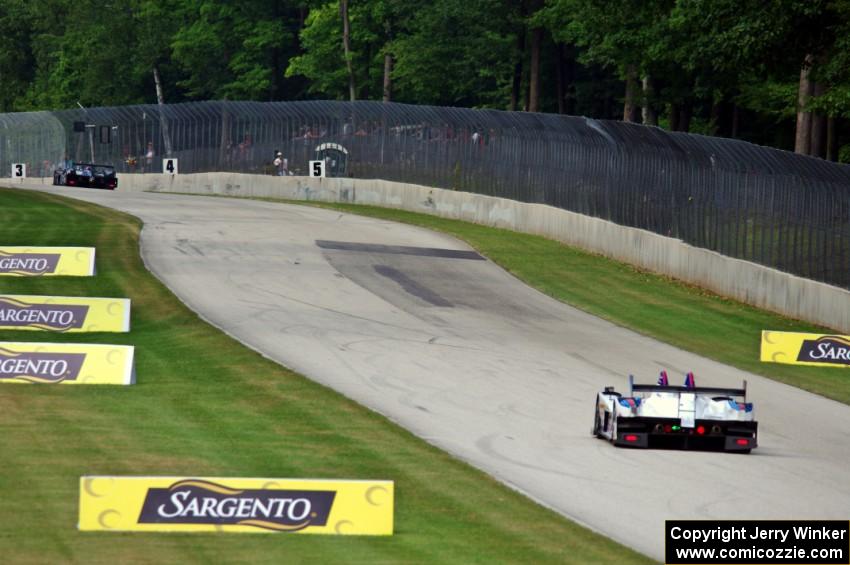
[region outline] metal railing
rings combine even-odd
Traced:
[[[276,149],[284,153],[290,174],[306,174],[308,161],[317,157],[328,142],[345,148],[341,174],[364,178],[377,178],[454,189],[550,205],[670,236],[696,246],[850,289],[850,167],[735,140],[671,132],[635,124],[556,115],[364,102],[213,102],[84,109],[0,115],[0,165],[8,176],[11,162],[28,162],[31,175],[48,174],[61,159],[114,164],[120,172],[161,172],[163,156],[178,158],[180,172],[231,171],[276,175],[272,162]],[[74,122],[83,122],[81,131],[75,131]]]

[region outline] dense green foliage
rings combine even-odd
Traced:
[[[0,47],[1,110],[10,111],[157,102],[153,70],[159,71],[165,102],[211,99],[291,100],[309,98],[349,99],[349,79],[357,99],[391,99],[412,103],[558,112],[619,119],[624,117],[677,130],[736,137],[832,159],[850,152],[850,0],[604,0],[348,0],[350,77],[343,45],[343,20],[340,0],[199,0],[120,0],[112,3],[89,0],[0,0],[0,20],[6,36]],[[801,147],[797,112],[812,118],[802,135],[812,143]],[[804,67],[807,83],[800,84]],[[800,87],[808,88],[798,101]]]

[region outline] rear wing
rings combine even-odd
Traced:
[[[635,384],[633,375],[629,375],[629,396],[633,396],[634,392],[660,392],[681,393],[712,394],[722,396],[739,396],[746,399],[747,380],[743,380],[743,388],[738,389],[734,388],[712,387],[693,387],[693,388],[682,386],[647,384]]]

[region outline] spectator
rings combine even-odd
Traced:
[[[240,170],[245,170],[245,164],[251,162],[253,149],[252,137],[250,133],[246,133],[242,141],[237,145],[237,153],[240,164]]]
[[[154,155],[155,157],[153,142],[148,142],[147,149],[145,154],[146,172],[150,172],[152,170]]]
[[[273,162],[275,167],[277,176],[286,176],[289,174],[288,167],[288,160],[284,157],[280,151],[276,151],[274,162]]]

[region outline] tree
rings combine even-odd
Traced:
[[[35,58],[31,49],[33,30],[31,23],[32,10],[29,3],[19,0],[8,0],[0,4],[0,29],[4,29],[4,40],[0,45],[0,78],[4,87],[0,91],[0,111],[5,112],[13,111],[16,107],[18,101],[26,92],[30,83],[34,80]]]
[[[676,33],[677,57],[688,68],[703,77],[721,78],[724,86],[737,84],[741,92],[740,101],[761,112],[769,106],[777,106],[775,99],[780,84],[793,81],[797,84],[795,99],[797,120],[795,148],[798,152],[808,154],[811,147],[811,116],[809,106],[814,89],[810,76],[824,60],[824,54],[830,51],[835,39],[830,21],[833,17],[828,3],[823,0],[782,0],[766,3],[753,0],[679,0],[671,16],[671,27]],[[787,103],[783,103],[775,115],[780,118],[786,113]]]
[[[390,17],[383,2],[358,3],[347,7],[346,12],[349,21],[348,48],[340,40],[345,34],[340,0],[312,7],[299,36],[304,52],[290,59],[286,73],[287,77],[303,76],[310,81],[309,92],[315,95],[339,99],[366,98],[369,92],[383,92],[383,86],[386,81],[384,74],[386,63],[384,55],[387,51],[387,25],[385,19]]]
[[[350,101],[356,100],[356,94],[354,74],[352,66],[350,39],[350,21],[348,7],[348,0],[340,0],[339,8],[343,26],[342,40],[347,71],[348,78]]]
[[[76,107],[78,102],[84,106],[133,104],[142,100],[140,85],[135,80],[133,65],[135,33],[131,16],[125,7],[110,3],[104,4],[90,0],[54,0],[44,3],[29,3],[21,15],[30,27],[30,48],[35,69],[26,91],[15,105],[21,109]],[[104,80],[104,77],[126,77],[125,80]],[[56,25],[56,22],[74,22],[74,25]],[[128,41],[116,42],[114,37],[125,37]]]
[[[615,71],[624,84],[623,121],[639,121],[642,100],[640,82],[641,75],[645,75],[654,62],[649,57],[652,47],[664,33],[667,18],[673,4],[672,0],[554,0],[541,12],[540,19],[546,23],[556,40],[573,43],[583,49],[578,60],[585,64],[597,64]]]
[[[510,3],[494,0],[435,0],[427,10],[414,10],[407,27],[409,32],[393,41],[396,64],[393,72],[398,98],[412,102],[447,105],[507,107],[514,74],[516,39]]]
[[[285,24],[293,24],[292,7],[281,6],[272,0],[245,0],[236,4],[220,0],[204,0],[199,4],[185,3],[183,9],[183,25],[177,30],[171,43],[173,59],[184,76],[178,83],[189,97],[197,99],[274,99],[280,90],[278,74],[282,74],[282,66],[277,62],[292,53],[292,34]]]

